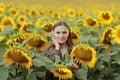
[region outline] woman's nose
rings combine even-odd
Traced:
[[[60,34],[60,37],[63,37],[63,34]]]

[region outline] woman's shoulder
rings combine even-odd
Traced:
[[[51,52],[54,48],[54,45],[51,43],[47,45],[43,50],[43,52],[46,51],[50,52],[49,51]]]

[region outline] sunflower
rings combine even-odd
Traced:
[[[24,22],[21,26],[19,30],[21,30],[19,31],[27,34],[31,34],[33,32],[26,30],[33,24],[30,22]]]
[[[112,43],[110,37],[112,34],[111,35],[112,31],[112,28],[110,28],[106,29],[103,33],[102,38],[101,36],[100,42],[104,44],[110,44],[111,46]]]
[[[53,11],[51,15],[52,18],[56,18],[60,19],[61,18],[61,14],[59,12],[55,11]]]
[[[8,40],[7,40],[6,44],[8,45],[12,42],[16,42],[21,43],[26,39],[26,35],[25,35],[21,33],[16,33],[18,34],[12,34]]]
[[[68,9],[68,16],[72,18],[76,17],[76,13],[75,9]]]
[[[112,34],[112,36],[117,43],[120,44],[120,25],[118,25],[114,28],[116,29],[113,29]]]
[[[10,17],[5,16],[1,21],[2,25],[4,26],[13,25],[14,23],[14,19]]]
[[[80,32],[80,27],[74,26],[75,27],[70,27],[71,31],[71,36],[72,40],[74,43],[78,43],[80,39],[81,31]]]
[[[35,22],[35,26],[40,27],[44,25],[44,21],[40,19],[37,19],[36,24]]]
[[[75,32],[71,31],[71,34],[72,40],[74,43],[78,43],[80,39],[80,36]]]
[[[12,7],[9,11],[10,15],[14,16],[14,17],[18,16],[19,12],[18,10],[13,7],[13,9]]]
[[[21,26],[21,24],[17,23],[16,23],[12,26],[14,28],[12,29],[19,30]]]
[[[0,12],[4,12],[5,10],[5,5],[2,3],[0,3]]]
[[[62,66],[58,64],[55,64],[58,69],[59,70],[51,70],[51,71],[54,75],[54,76],[59,78],[59,80],[66,80],[72,78],[72,74],[73,75],[71,70],[66,67]]]
[[[26,47],[31,48],[36,47],[38,51],[40,51],[44,48],[45,48],[47,41],[45,38],[40,35],[36,33],[32,33],[34,34],[30,35],[30,38],[26,44]]]
[[[77,14],[77,16],[83,16],[84,15],[84,11],[82,9],[78,9]]]
[[[113,20],[112,12],[108,11],[100,11],[99,16],[98,14],[99,19],[103,22],[102,23],[106,24],[110,24],[114,21]]]
[[[78,44],[75,46],[74,46],[70,54],[71,57],[76,57],[74,59],[75,63],[84,64],[88,65],[88,67],[93,68],[95,64],[96,60],[96,51],[94,50],[95,49],[86,45]]]
[[[4,38],[6,36],[2,35],[0,37],[0,43]],[[2,26],[0,26],[0,32],[2,32],[4,30]]]
[[[53,25],[51,25],[53,24],[49,22],[49,23],[44,24],[41,31],[43,34],[52,32]]]
[[[30,17],[34,19],[35,17],[36,19],[39,14],[38,10],[32,9],[34,10],[31,10],[29,14],[30,14]]]
[[[3,57],[5,62],[8,62],[10,64],[14,64],[18,66],[22,66],[21,67],[29,69],[32,65],[32,59],[29,55],[29,51],[28,53],[27,49],[23,48],[25,47],[19,46],[14,45],[14,46],[9,48],[4,54]]]
[[[83,25],[86,26],[98,26],[98,21],[95,19],[88,17],[84,20],[84,21]]]
[[[21,24],[25,22],[26,18],[27,18],[26,15],[19,15],[17,19],[18,23],[22,23]]]

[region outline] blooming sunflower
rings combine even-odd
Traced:
[[[31,10],[29,14],[30,14],[30,17],[34,19],[39,15],[39,11],[34,9],[32,10]]]
[[[71,27],[71,36],[72,40],[74,43],[78,43],[80,39],[81,31],[80,32],[80,27],[74,26],[75,27]]]
[[[24,22],[21,26],[19,30],[21,31],[19,32],[22,32],[26,34],[31,34],[33,32],[26,30],[33,24],[30,22]]]
[[[14,23],[14,19],[10,17],[6,17],[6,15],[1,21],[2,25],[4,26],[13,25]]]
[[[18,66],[22,66],[21,67],[29,69],[32,65],[32,59],[29,55],[29,51],[28,53],[27,49],[23,48],[25,47],[19,46],[14,45],[14,46],[9,48],[4,54],[3,57],[5,62],[8,62],[10,64],[14,64]]]
[[[71,9],[73,8],[69,9],[68,10],[68,16],[72,18],[76,17],[76,13],[75,9]]]
[[[88,17],[84,20],[84,21],[83,25],[86,26],[98,26],[98,21],[95,19]]]
[[[51,24],[53,23],[45,23],[47,24],[43,24],[45,25],[43,26],[41,31],[43,34],[52,32],[53,25]]]
[[[74,46],[70,54],[71,57],[75,57],[74,61],[77,63],[81,64],[85,64],[89,66],[87,67],[93,68],[95,64],[96,60],[96,51],[94,50],[95,49],[86,45],[78,44],[75,46]]]
[[[112,34],[112,36],[117,43],[120,44],[120,25],[118,25],[114,28],[116,29],[113,29]]]
[[[0,3],[0,12],[4,12],[5,10],[5,5],[2,3]]]
[[[74,43],[78,43],[80,39],[80,37],[77,33],[72,31],[71,33],[72,39],[72,40]]]
[[[44,25],[44,21],[40,19],[37,19],[36,24],[35,22],[35,26],[40,27]]]
[[[18,16],[19,12],[16,8],[12,7],[14,8],[10,8],[9,12],[11,16],[15,16],[14,17]]]
[[[55,64],[58,69],[59,70],[51,70],[51,71],[54,75],[54,76],[59,78],[59,80],[66,80],[72,78],[72,74],[73,75],[71,70],[64,66],[58,65],[60,64]]]
[[[61,18],[61,14],[59,12],[55,11],[53,11],[51,15],[52,18],[56,18],[60,19]]]
[[[114,21],[113,20],[112,12],[108,11],[100,11],[99,16],[98,14],[99,19],[103,22],[102,23],[106,24],[110,24]]]
[[[100,43],[106,44],[110,44],[111,46],[112,43],[110,37],[112,32],[112,28],[109,28],[104,31],[102,36],[100,40],[102,42]]]
[[[47,43],[47,40],[43,37],[40,35],[36,33],[33,33],[31,37],[30,35],[30,38],[26,44],[26,47],[31,48],[36,47],[38,51],[40,51],[44,48]]]
[[[3,35],[1,36],[0,37],[0,42],[3,40],[5,36]],[[2,32],[4,30],[2,26],[0,26],[0,32]]]
[[[16,33],[18,34],[12,34],[9,39],[8,39],[6,43],[7,45],[11,43],[12,42],[16,42],[21,43],[26,39],[26,35],[25,35],[21,33]]]
[[[22,23],[20,24],[24,23],[27,17],[26,15],[19,15],[17,19],[18,23]]]

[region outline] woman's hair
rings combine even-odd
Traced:
[[[54,24],[53,28],[53,32],[55,28],[59,26],[65,26],[69,31],[69,33],[67,42],[68,46],[72,46],[73,44],[71,36],[71,32],[70,28],[66,22],[62,21],[58,21],[58,22]]]

